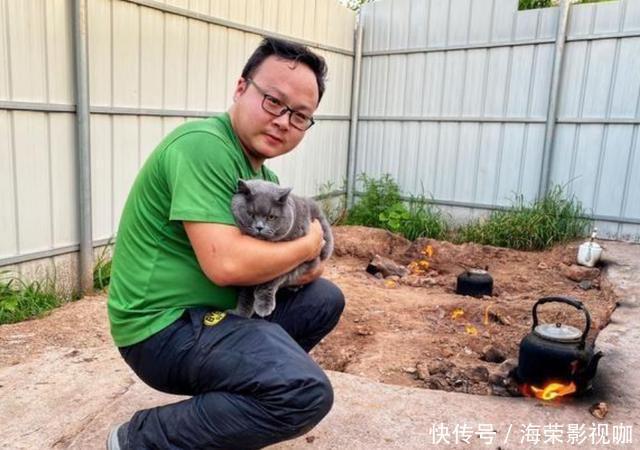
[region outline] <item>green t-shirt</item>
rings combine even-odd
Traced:
[[[150,155],[134,182],[121,216],[114,253],[108,303],[108,309],[112,336],[117,346],[127,346],[142,341],[166,327],[179,318],[187,307],[204,306],[222,310],[236,307],[236,288],[220,287],[211,282],[201,270],[183,225],[183,221],[208,222],[235,225],[230,206],[231,198],[236,189],[238,179],[260,178],[278,183],[276,175],[264,166],[258,171],[254,171],[245,155],[231,126],[229,115],[225,113],[217,117],[185,123],[168,135]]]

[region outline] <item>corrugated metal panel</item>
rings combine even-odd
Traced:
[[[19,250],[18,243],[18,235],[17,214],[16,207],[17,203],[15,173],[15,164],[13,138],[13,112],[4,111],[0,110],[0,160],[4,162],[0,166],[0,205],[2,205],[2,214],[0,214],[0,232],[2,237],[0,240],[0,256],[12,256],[18,254]]]
[[[16,191],[18,203],[17,210],[17,224],[19,231],[19,248],[36,251],[50,248],[53,240],[52,225],[51,177],[50,166],[50,136],[48,125],[47,114],[43,113],[15,111],[13,115],[13,136]]]
[[[112,221],[113,213],[113,194],[111,188],[113,184],[112,131],[112,118],[104,115],[92,115],[91,122],[90,137],[92,174],[91,172],[92,194],[92,215],[93,235],[94,239],[101,239],[113,236],[114,228]]]
[[[554,52],[554,41],[559,17],[557,8],[516,12],[518,0],[382,0],[363,8],[364,37],[357,170],[375,176],[390,172],[406,194],[424,194],[444,203],[472,203],[492,207],[509,205],[517,193],[534,200],[539,183]],[[617,33],[634,33],[640,29],[640,0],[628,0],[572,6],[559,102],[559,117],[552,163],[551,182],[565,184],[595,216],[639,220],[637,211],[628,212],[628,204],[640,204],[640,185],[631,178],[637,123],[615,124],[617,119],[638,120],[640,95],[640,36],[618,37]],[[607,229],[627,232],[625,226],[614,224]],[[593,124],[567,123],[587,120]],[[627,171],[623,181],[619,173]]]
[[[330,0],[305,1],[283,0],[91,0],[88,5],[90,101],[94,111],[91,120],[93,239],[106,240],[115,234],[123,204],[137,171],[162,137],[189,118],[191,111],[202,114],[225,111],[231,100],[231,94],[246,59],[260,41],[259,30],[305,40],[320,46],[330,68],[326,96],[318,113],[346,118],[342,120],[322,120],[310,132],[300,150],[276,163],[282,168],[281,178],[292,183],[300,194],[316,194],[319,185],[327,181],[342,182],[346,169],[353,44],[354,13]],[[74,111],[72,27],[72,0],[0,0],[0,99],[9,110],[0,110],[0,158],[6,163],[0,166],[0,200],[4,208],[0,221],[0,257],[8,258],[73,246],[78,242],[75,163],[74,115],[67,112],[36,112],[28,110]],[[170,116],[173,111],[183,117]]]

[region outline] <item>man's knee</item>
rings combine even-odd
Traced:
[[[316,425],[326,416],[333,406],[334,396],[333,389],[329,380],[319,367],[316,372],[300,376],[290,382],[291,389],[285,395],[286,398],[277,414],[280,420],[289,425],[293,436],[300,435],[308,431]]]
[[[345,298],[340,288],[330,281],[324,278],[320,278],[314,282],[314,289],[316,290],[317,300],[329,317],[335,318],[336,323],[343,311],[345,306]]]

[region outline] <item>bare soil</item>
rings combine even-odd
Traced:
[[[386,231],[361,227],[335,227],[336,251],[325,275],[340,286],[345,294],[347,306],[338,327],[312,353],[324,368],[362,376],[385,383],[479,394],[512,395],[499,384],[508,369],[516,364],[520,340],[531,331],[533,305],[541,297],[552,295],[570,296],[583,302],[589,311],[593,323],[588,337],[592,341],[607,323],[617,301],[600,275],[600,268],[589,269],[574,265],[579,242],[558,246],[544,252],[527,252],[474,244],[455,244],[423,238],[413,243]],[[480,298],[456,295],[455,291],[457,276],[468,268],[487,268],[494,281],[493,295]],[[421,274],[381,279],[365,272],[367,265],[376,253],[408,266],[413,261],[427,261],[428,269]],[[540,322],[562,323],[584,328],[584,317],[580,311],[564,304],[545,304],[538,309]],[[429,246],[432,252],[423,252]]]
[[[481,394],[508,395],[496,382],[517,356],[520,340],[531,330],[531,309],[536,300],[546,295],[567,295],[583,301],[591,313],[592,325],[589,338],[593,339],[607,323],[617,301],[604,280],[600,280],[600,269],[585,270],[573,265],[579,242],[560,246],[544,252],[524,252],[474,244],[455,245],[448,242],[424,239],[412,243],[387,231],[362,227],[335,227],[336,249],[324,275],[342,288],[347,304],[339,326],[311,353],[325,369],[340,371],[391,384]],[[111,346],[103,294],[65,305],[46,318],[0,327],[0,368],[27,362],[54,348],[76,349],[63,356],[73,362],[82,362],[83,349]],[[455,294],[456,277],[467,267],[487,267],[494,280],[493,296],[479,299]],[[425,273],[394,279],[379,279],[364,270],[376,253],[408,266],[413,261],[427,260],[429,266]],[[561,322],[583,328],[584,319],[579,312],[566,305],[545,305],[540,308],[540,322]],[[485,361],[487,353],[507,359],[504,363]],[[584,277],[591,287],[585,290],[578,285]],[[420,253],[428,246],[432,249],[431,257]]]

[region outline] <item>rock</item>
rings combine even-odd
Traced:
[[[420,276],[411,274],[401,278],[400,281],[403,284],[414,287],[425,287],[434,286],[438,284],[437,280],[431,277]]]
[[[604,419],[607,414],[609,410],[608,404],[604,402],[599,402],[599,403],[592,405],[589,409],[590,413],[595,417],[599,419]]]
[[[428,371],[431,375],[438,374],[443,374],[449,371],[454,365],[450,362],[437,359],[428,365]]]
[[[511,358],[506,360],[495,369],[490,372],[488,379],[493,395],[510,397],[515,396],[522,396],[522,394],[516,380],[512,375],[512,371],[517,367],[517,359]]]
[[[431,389],[442,390],[448,390],[447,387],[448,387],[448,383],[443,377],[439,376],[430,376],[428,380],[426,382],[427,387]]]
[[[590,280],[582,280],[578,285],[581,289],[586,290],[588,290],[592,288],[593,284],[594,283]]]
[[[375,255],[374,257],[368,265],[366,271],[371,274],[376,275],[377,273],[381,273],[383,277],[397,276],[398,278],[409,274],[409,270],[404,266],[399,264],[392,260],[388,258],[383,257],[379,255]]]
[[[541,270],[545,270],[548,269],[548,265],[543,262],[540,262],[537,267],[537,268]]]
[[[507,316],[505,312],[498,309],[494,310],[490,309],[487,312],[487,318],[494,322],[499,323],[503,325],[510,326],[511,324],[511,320],[509,316]]]
[[[494,363],[502,363],[506,358],[503,352],[491,344],[489,344],[482,348],[482,352],[481,359],[487,362]]]
[[[413,367],[407,367],[402,369],[404,373],[412,374],[412,375],[417,373],[417,368]]]
[[[473,367],[469,373],[469,379],[473,381],[480,382],[485,382],[489,380],[490,372],[486,367],[482,366]]]
[[[374,334],[374,333],[369,327],[363,326],[358,326],[356,329],[356,334],[360,335],[361,336],[369,336]]]
[[[307,443],[313,443],[315,441],[316,437],[312,435],[310,436],[306,436],[305,439]]]
[[[560,271],[565,277],[577,282],[580,282],[584,280],[592,280],[596,278],[600,275],[600,269],[596,268],[592,268],[580,266],[575,264],[568,266],[564,264],[560,264]]]
[[[500,363],[499,369],[507,374],[508,374],[518,366],[518,359],[516,358],[510,358],[505,360],[501,365]]]
[[[420,362],[416,364],[416,377],[421,380],[425,381],[429,379],[430,375],[431,375],[426,364]]]

